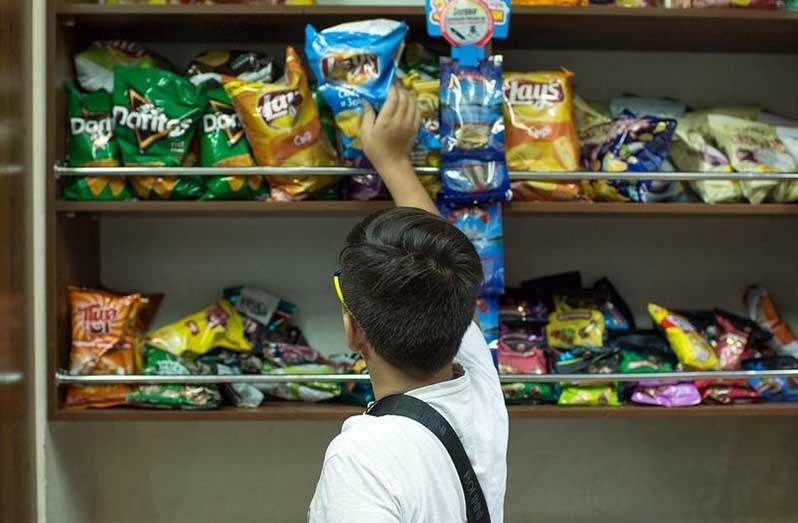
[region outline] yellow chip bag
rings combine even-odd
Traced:
[[[566,302],[565,297],[555,297],[555,304],[556,310],[549,315],[548,322],[545,329],[547,342],[549,347],[558,348],[583,347],[602,347],[604,342],[605,324],[604,315],[596,309],[578,308],[571,308]]]
[[[322,130],[318,108],[315,102],[299,57],[295,50],[289,46],[286,53],[285,76],[274,83],[267,83],[224,77],[224,86],[242,122],[257,164],[263,166],[290,166],[307,167],[330,166],[335,165],[336,153]],[[302,182],[277,176],[268,176],[274,196],[279,199],[296,199],[307,195],[303,191],[310,189],[317,190],[331,185],[338,180],[334,177],[303,177]]]
[[[563,69],[562,71],[543,71],[528,73],[505,73],[504,78],[504,91],[505,137],[507,164],[511,170],[536,171],[576,171],[579,167],[579,147],[573,115],[573,96],[571,84],[572,72]]]
[[[687,367],[698,370],[720,370],[720,363],[713,349],[690,322],[683,317],[655,304],[648,304],[649,313],[653,319],[665,333],[671,347],[681,364]]]
[[[237,351],[251,351],[252,347],[245,337],[243,321],[239,313],[228,300],[223,300],[218,303],[180,320],[150,333],[147,337],[146,343],[151,346],[171,353],[178,356],[187,351],[199,355],[204,354],[215,348],[225,348]]]

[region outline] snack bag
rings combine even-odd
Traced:
[[[546,327],[546,336],[549,348],[563,348],[584,347],[593,348],[602,347],[604,343],[605,321],[603,314],[595,309],[571,308],[563,296],[556,296],[555,301],[555,311],[549,315],[549,321]]]
[[[713,349],[686,318],[654,304],[648,304],[648,310],[653,319],[665,333],[672,349],[681,363],[687,367],[699,370],[720,370],[720,365]]]
[[[70,353],[70,375],[129,375],[136,373],[135,356],[135,349],[132,338],[137,314],[141,306],[141,296],[137,294],[129,295],[118,295],[104,291],[69,287],[72,321],[72,347]],[[126,395],[132,390],[129,385],[113,385],[87,386],[71,386],[66,389],[65,406],[69,408],[108,407],[126,403]]]
[[[588,6],[589,4],[588,0],[513,0],[512,5],[517,6],[558,6],[567,7]]]
[[[481,260],[484,274],[484,280],[479,292],[479,296],[497,296],[504,293],[504,263],[502,238],[503,232],[501,216],[501,204],[495,203],[487,205],[458,208],[452,208],[444,204],[439,207],[442,216],[466,235],[473,244]]]
[[[556,385],[548,383],[533,383],[526,382],[522,383],[502,383],[502,390],[506,404],[536,404],[557,403],[557,398]]]
[[[254,51],[226,50],[216,50],[205,52],[195,57],[190,64],[185,75],[197,86],[207,83],[214,85],[221,85],[223,76],[235,77],[245,81],[272,82],[276,75],[276,65],[273,58]]]
[[[154,176],[144,175],[142,176],[129,176],[129,182],[137,196],[143,199],[170,200],[181,200],[196,199],[202,195],[204,188],[204,179],[199,176]],[[196,165],[197,155],[192,151],[186,155],[182,166],[189,167]],[[195,139],[192,149],[196,148],[197,140]]]
[[[640,382],[633,392],[631,398],[632,402],[642,404],[666,407],[684,407],[697,405],[701,403],[701,395],[696,387],[693,383],[683,383],[671,382],[653,381],[651,382]]]
[[[750,378],[749,382],[752,388],[764,399],[768,401],[798,401],[798,380],[794,377],[788,377],[786,378]],[[798,369],[798,359],[781,356],[783,357],[752,359],[743,362],[743,370],[777,370]]]
[[[558,405],[565,406],[620,406],[616,385],[580,386],[567,385],[562,387],[557,403]]]
[[[86,49],[74,55],[74,62],[77,75],[77,80],[82,89],[90,92],[103,90],[109,93],[114,93],[114,66],[133,66],[141,68],[149,68],[156,67],[156,58],[137,43],[123,40],[114,40],[112,41],[95,41]]]
[[[205,93],[192,85],[187,79],[165,70],[117,66],[114,71],[114,103],[113,112],[116,134],[124,164],[128,166],[181,166],[188,153],[207,101]]]
[[[70,167],[114,167],[118,165],[118,149],[114,137],[111,95],[104,91],[83,94],[72,82],[64,82],[67,93],[67,115],[68,123],[67,162]],[[68,200],[127,200],[133,198],[122,176],[91,176],[89,177],[68,177],[61,197]]]
[[[798,164],[798,127],[777,126],[775,129],[778,137],[782,142],[792,157],[797,166]],[[792,181],[781,181],[773,192],[773,200],[778,203],[794,202],[798,201],[798,182]]]
[[[571,201],[588,201],[589,199],[581,183],[556,182],[523,180],[511,182],[513,196],[513,200],[518,201],[552,201],[556,202]]]
[[[404,83],[415,99],[421,114],[422,121],[418,136],[411,155],[411,159],[415,165],[436,167],[440,165],[440,80],[436,79],[423,80],[414,78],[409,80],[406,78]]]
[[[489,348],[494,353],[498,345],[499,337],[499,309],[498,298],[494,296],[488,297],[478,297],[475,310],[477,322]]]
[[[789,326],[784,322],[779,313],[772,298],[766,289],[758,286],[751,286],[745,291],[744,300],[749,318],[753,320],[761,327],[774,335],[767,344],[772,349],[780,356],[786,356],[798,358],[798,341]]]
[[[686,110],[686,104],[675,100],[658,98],[645,98],[633,96],[623,96],[611,99],[609,106],[610,115],[615,118],[628,114],[639,117],[644,116],[650,116],[669,119],[676,119],[682,116]]]
[[[381,19],[346,23],[318,31],[311,25],[306,26],[306,45],[305,50],[314,73],[319,82],[319,89],[332,109],[342,142],[344,159],[353,160],[363,156],[358,140],[363,109],[360,99],[364,98],[377,110],[384,104],[394,78],[408,28],[404,22]]]
[[[236,351],[251,351],[252,347],[245,337],[243,322],[239,312],[226,300],[222,300],[217,304],[213,305],[171,324],[150,333],[147,338],[147,344],[154,348],[169,352],[179,357],[185,352],[190,352],[196,355],[202,355],[215,348],[226,348]]]
[[[769,173],[774,172],[796,172],[798,168],[795,161],[777,135],[774,127],[766,124],[724,115],[711,114],[707,117],[709,131],[716,142],[726,152],[734,169],[739,172]],[[760,203],[769,198],[780,183],[766,180],[764,181],[741,181],[742,192],[751,203]]]
[[[592,153],[590,167],[593,171],[616,172],[655,172],[659,170],[668,156],[672,136],[678,123],[674,120],[646,116],[637,118],[628,113],[618,118],[614,119],[604,140]]]
[[[307,167],[330,166],[335,164],[335,152],[322,131],[319,113],[298,55],[290,46],[286,53],[285,76],[275,83],[251,82],[224,76],[224,86],[242,122],[257,164],[264,166],[286,166]],[[309,195],[337,182],[336,177],[290,176],[268,176],[273,198],[279,200],[304,199]]]
[[[528,73],[505,73],[503,86],[504,94],[505,139],[507,164],[510,170],[533,171],[574,171],[579,169],[579,146],[573,117],[571,80],[573,73],[564,69],[560,71],[543,71]]]
[[[703,403],[717,403],[721,404],[744,403],[749,403],[761,399],[760,394],[745,380],[696,380],[694,383],[701,394]]]
[[[749,337],[748,333],[743,330],[738,328],[730,319],[716,313],[715,318],[719,331],[716,343],[714,348],[720,362],[720,366],[722,370],[737,370],[741,368],[741,364],[747,353],[746,353]]]

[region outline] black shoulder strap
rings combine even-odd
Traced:
[[[468,523],[490,523],[490,516],[483,493],[470,461],[461,442],[453,428],[439,412],[422,400],[403,394],[396,394],[381,399],[372,405],[366,413],[373,416],[396,415],[412,419],[426,427],[439,439],[446,449],[456,468],[465,496],[465,503]]]

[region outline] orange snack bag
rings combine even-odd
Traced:
[[[318,109],[308,84],[308,80],[297,53],[290,46],[286,53],[285,75],[275,83],[267,83],[224,77],[224,86],[242,122],[256,161],[260,166],[291,166],[304,167],[333,166],[336,160],[336,153],[322,130]],[[335,177],[291,177],[268,176],[275,199],[297,199],[337,182]]]
[[[134,335],[133,328],[137,320],[137,314],[145,302],[139,294],[119,295],[104,291],[71,287],[69,291],[72,315],[72,343],[70,355],[70,373],[74,375],[121,375],[134,374],[136,370]],[[106,386],[73,386],[68,388],[65,402],[67,407],[103,407],[124,404],[126,395],[133,390],[129,385],[108,385]]]
[[[504,73],[504,100],[506,159],[510,170],[535,171],[576,171],[579,167],[579,144],[573,117],[573,94],[571,83],[572,73],[564,69],[560,71],[542,71],[527,73]]]

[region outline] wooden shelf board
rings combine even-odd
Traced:
[[[229,407],[216,410],[196,411],[180,411],[119,408],[87,410],[58,410],[52,414],[52,421],[251,421],[342,421],[348,417],[364,413],[364,407],[335,404],[314,404],[273,401],[258,409],[233,408]],[[702,405],[694,407],[668,408],[647,406],[595,407],[560,407],[552,405],[508,405],[509,417],[514,420],[550,418],[622,418],[643,417],[647,418],[712,417],[778,417],[798,415],[798,403],[764,403],[747,405]]]
[[[389,201],[310,201],[288,202],[236,201],[140,201],[118,202],[83,201],[56,201],[56,211],[62,214],[79,213],[102,214],[199,214],[278,214],[295,215],[310,214],[367,213],[391,207],[393,203]],[[512,215],[536,214],[589,215],[686,215],[709,216],[798,216],[798,204],[723,204],[711,205],[699,203],[688,204],[664,203],[637,204],[631,203],[514,202],[505,206],[505,212]]]
[[[756,52],[798,52],[798,13],[782,10],[740,9],[678,9],[648,8],[634,9],[611,6],[570,7],[520,7],[514,7],[510,40],[495,42],[495,48],[616,49],[644,50]],[[174,25],[169,34],[170,40],[193,41],[199,33],[216,41],[243,41],[302,42],[304,25],[309,21],[320,27],[351,20],[381,17],[405,18],[417,37],[425,35],[423,8],[409,6],[320,6],[294,7],[262,5],[103,5],[60,3],[55,11],[62,24],[78,26],[99,38],[134,37],[144,42],[163,38],[163,23]]]

